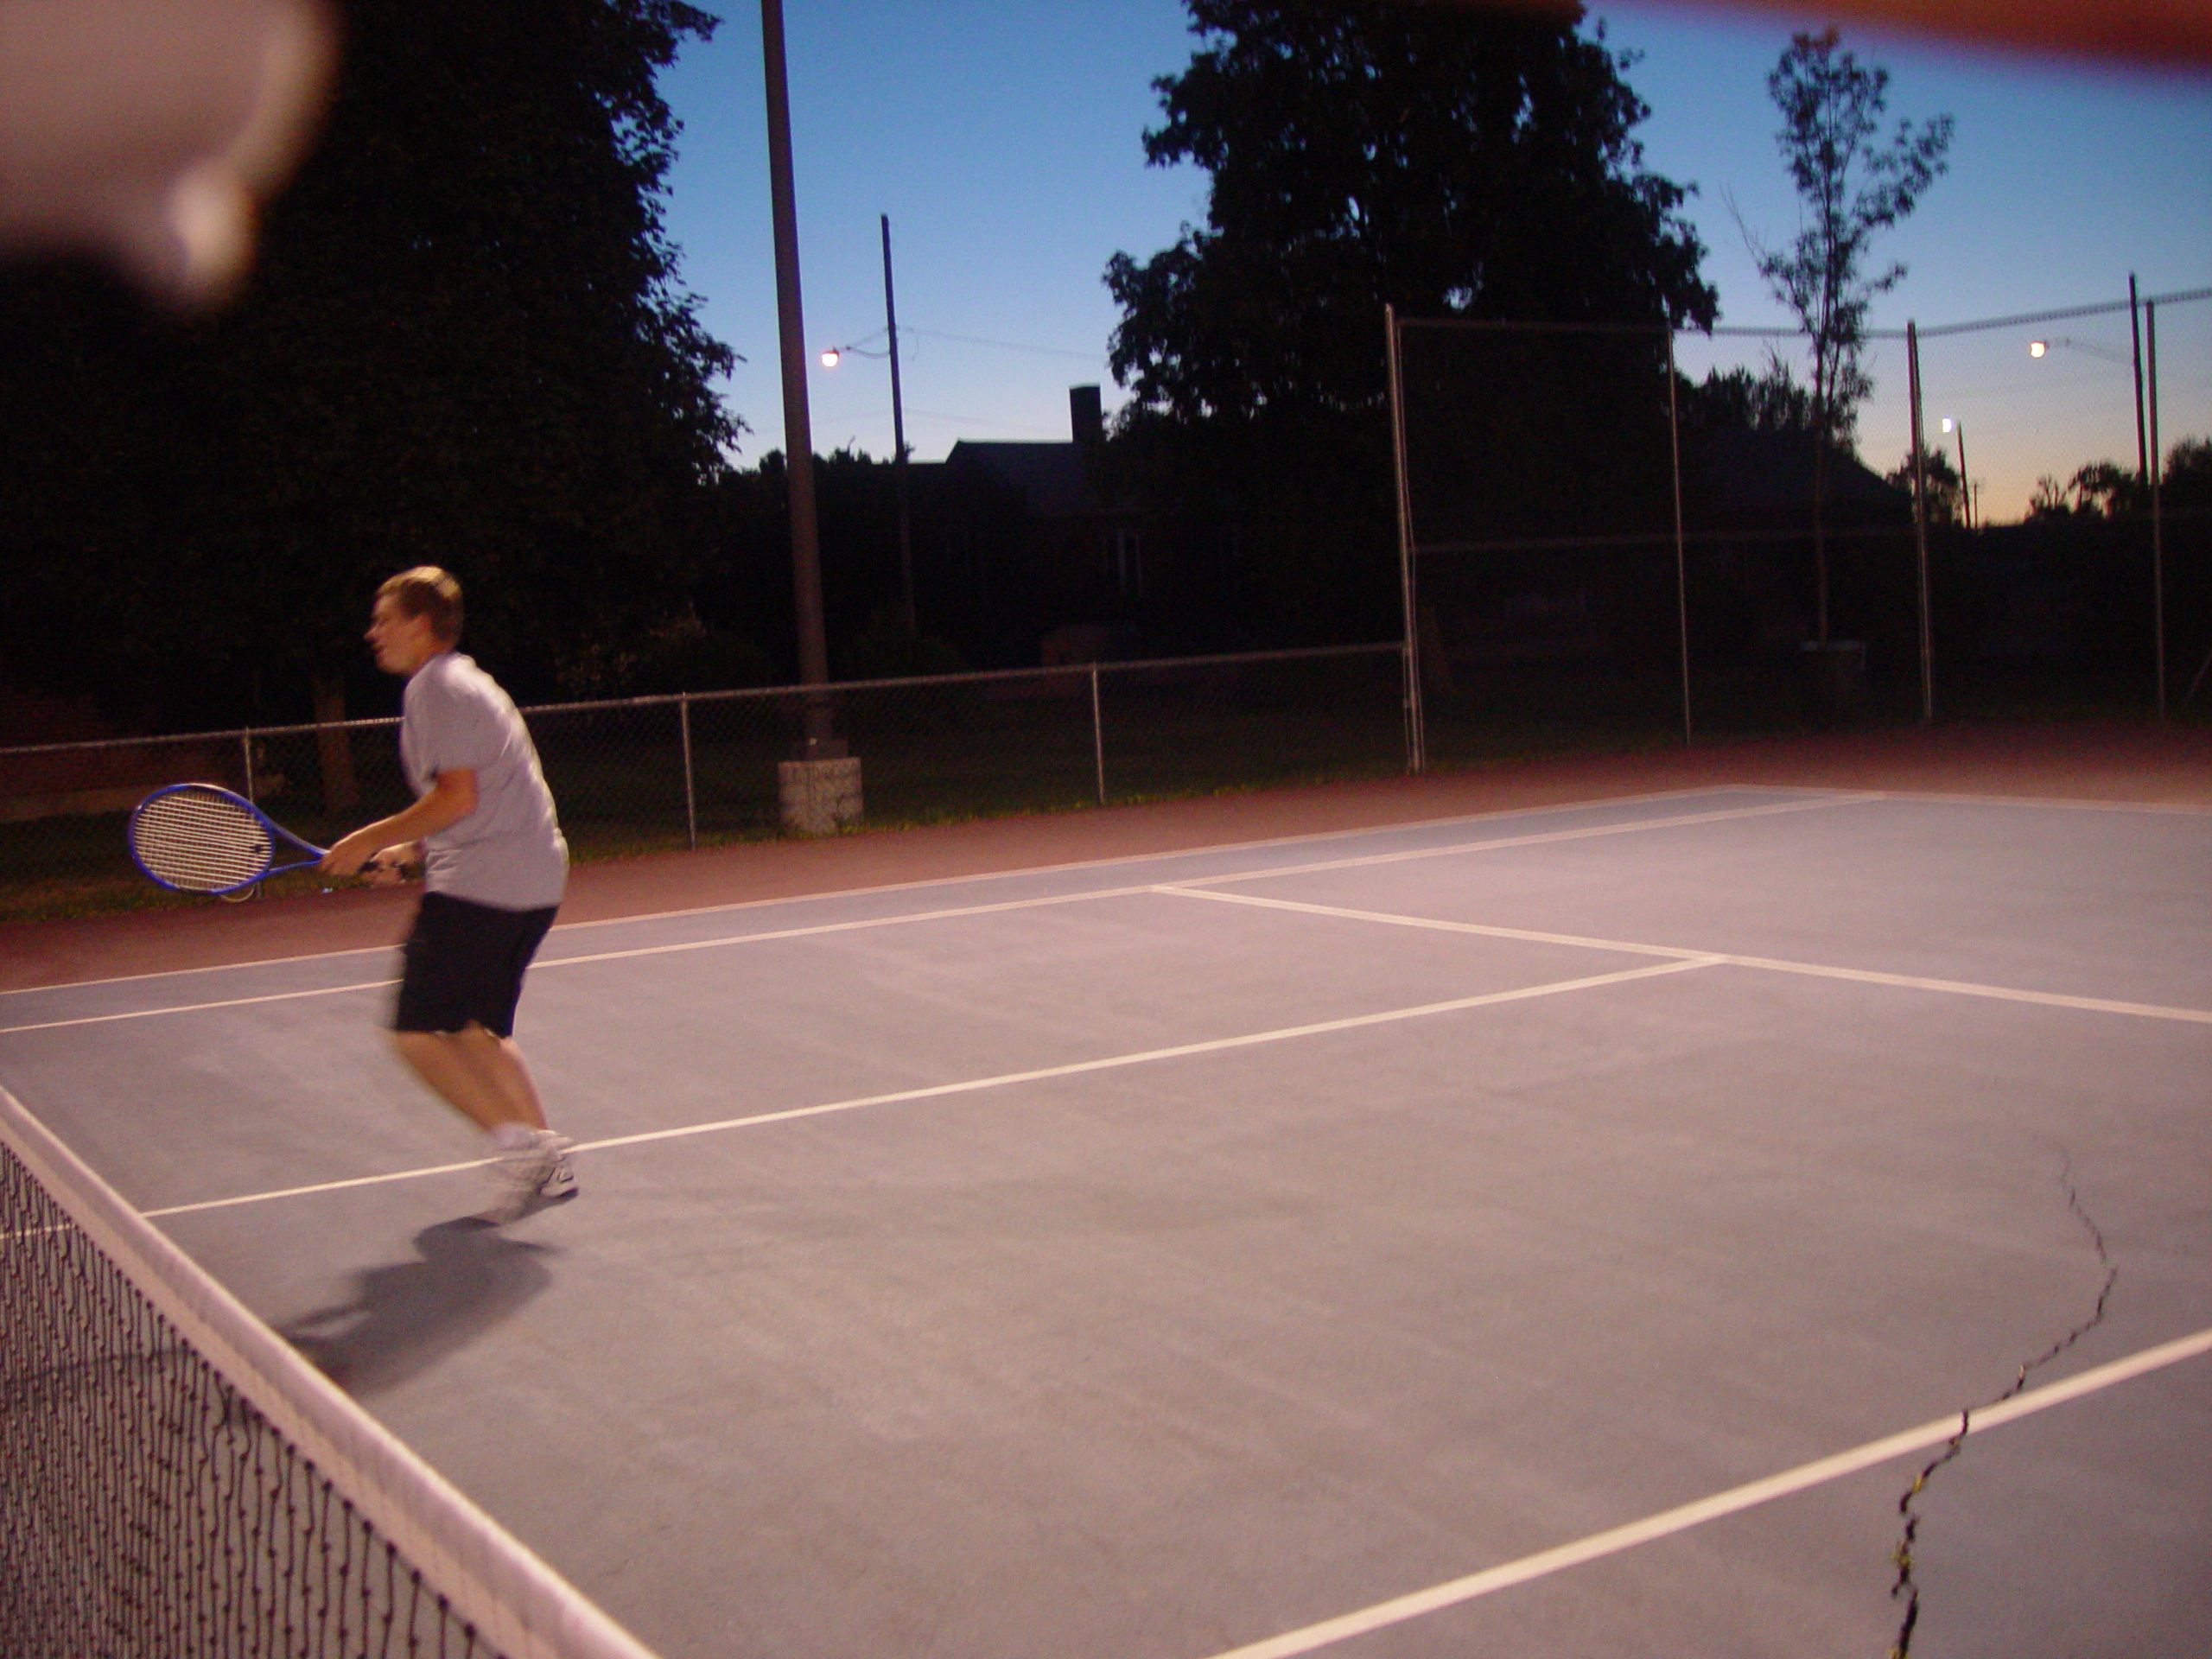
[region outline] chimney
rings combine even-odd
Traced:
[[[1069,392],[1072,439],[1079,448],[1089,451],[1103,444],[1103,432],[1101,388],[1095,385],[1071,386]]]

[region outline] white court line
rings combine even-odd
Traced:
[[[1307,832],[1295,835],[1147,853],[1114,855],[1098,858],[887,883],[556,923],[552,934],[790,905],[851,899],[927,888],[1053,874],[1099,868],[1228,854],[1367,836],[1377,836],[1534,816],[1587,810],[1726,793],[1855,793],[1815,785],[1770,785],[1731,782],[1417,820]],[[282,966],[389,951],[394,945],[378,945],[59,982],[0,992],[0,1000],[156,979]]]
[[[1625,953],[1712,962],[1750,969],[2092,1012],[2212,1025],[2212,1010],[2126,1001],[1711,950],[1514,928],[1212,891],[1189,884],[1163,884],[1150,890],[1161,894],[1398,926]]]
[[[1054,874],[1086,869],[1236,853],[1362,836],[1389,835],[1459,825],[1730,793],[1798,793],[1825,798],[1828,803],[1897,801],[2164,814],[2212,816],[2212,807],[2181,803],[2105,801],[2076,798],[1858,789],[1830,785],[1723,781],[1666,790],[1338,829],[1147,853],[1137,853],[823,891],[556,923],[554,934],[795,904],[830,901],[933,887]],[[14,997],[209,973],[237,971],[385,952],[393,946],[379,945],[67,982],[0,992],[0,1002]]]
[[[879,927],[1050,906],[1166,891],[1154,884],[1144,884],[831,923],[538,960],[532,971],[852,931]],[[1777,804],[1491,839],[1211,877],[1191,877],[1191,882],[1232,881],[1345,868],[1420,858],[1437,857],[1813,810],[1878,798],[1860,794]],[[67,1028],[380,988],[397,982],[383,979],[312,989],[121,1011],[0,1027],[1,1035]]]
[[[1999,1405],[1953,1415],[1521,1559],[1215,1655],[1211,1659],[1289,1659],[1614,1554],[1944,1443],[1961,1433],[1978,1433],[2212,1351],[2211,1328],[2018,1395]]]
[[[222,1009],[307,999],[396,986],[397,979],[388,979],[206,1001],[124,1011],[0,1027],[0,1035],[16,1034]]]
[[[1359,868],[1472,852],[1496,850],[1595,838],[1650,830],[1688,826],[1868,804],[1885,798],[1878,793],[1862,792],[1813,799],[1609,824],[1371,855],[1211,876],[1192,877],[1170,885],[1188,889],[1205,885]]]
[[[1887,790],[1879,792],[1884,798],[1925,804],[2042,808],[2074,811],[2187,816],[2212,816],[2212,806],[2190,803],[2142,801],[2112,801],[2078,798],[2049,798],[2028,796],[1918,791]]]
[[[773,1124],[880,1106],[950,1096],[1404,1021],[1535,998],[1581,991],[1716,965],[1719,959],[1694,958],[1306,1024],[832,1102],[580,1142],[572,1150],[594,1152]],[[171,1206],[143,1212],[149,1219],[448,1173],[476,1166],[467,1162],[416,1169]]]
[[[741,944],[793,939],[909,923],[932,921],[1151,893],[1154,887],[1141,886],[881,917],[821,924],[702,940],[541,959],[531,964],[532,972],[625,959],[667,955]],[[0,1028],[0,1035],[72,1027],[380,988],[399,983],[395,978],[256,996],[122,1011]]]

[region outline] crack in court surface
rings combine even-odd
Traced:
[[[2034,1390],[2011,1393],[1963,1422],[1950,1416],[1631,1522],[1459,1578],[1211,1656],[1211,1659],[1293,1659],[1649,1543],[1970,1434],[1980,1433],[2212,1352],[2212,1328],[2171,1341]]]
[[[2073,1178],[2070,1156],[2062,1153],[2062,1167],[2057,1178],[2069,1208],[2093,1245],[2106,1274],[2089,1317],[2037,1357],[2021,1365],[2011,1387],[1982,1407],[1962,1408],[1957,1429],[1938,1455],[1921,1469],[1896,1506],[1904,1523],[1893,1558],[1897,1573],[1891,1591],[1891,1600],[1903,1602],[1898,1633],[1891,1649],[1891,1659],[1909,1659],[1922,1607],[1915,1553],[1922,1518],[1916,1503],[1934,1476],[1960,1455],[1979,1411],[1985,1414],[2022,1394],[2031,1374],[2060,1357],[2104,1321],[2120,1274],[2101,1230],[2082,1205]]]

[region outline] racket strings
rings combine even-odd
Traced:
[[[133,818],[130,831],[133,849],[141,865],[159,881],[188,891],[215,892],[249,881],[266,870],[273,860],[273,848],[268,831],[246,808],[213,791],[178,789],[147,802]]]

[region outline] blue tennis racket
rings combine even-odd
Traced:
[[[194,783],[167,786],[145,798],[133,811],[127,830],[132,859],[151,880],[173,890],[221,896],[240,891],[274,874],[314,865],[326,852],[283,830],[243,797],[218,786]],[[293,849],[305,856],[291,858]]]

